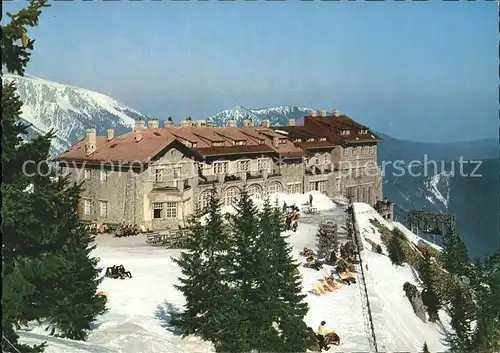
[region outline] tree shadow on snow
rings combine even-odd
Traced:
[[[183,330],[180,328],[175,326],[172,322],[172,314],[177,314],[181,312],[179,308],[172,304],[166,301],[162,304],[158,305],[155,311],[155,317],[160,323],[161,327],[174,334],[180,337],[183,333]]]
[[[440,343],[447,347],[449,347],[449,340],[451,336],[452,333],[444,327],[443,323],[440,320],[436,323],[438,327],[438,332],[441,334]]]

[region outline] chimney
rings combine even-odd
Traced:
[[[151,120],[149,121],[148,122],[148,128],[155,129],[159,128],[159,124],[158,120]]]
[[[327,111],[323,109],[322,111],[321,109],[321,115],[322,117],[326,117],[327,115]]]
[[[312,110],[314,111],[311,111],[310,115],[311,113],[311,117],[316,117],[317,115],[317,114],[316,110]]]
[[[143,130],[145,126],[145,122],[142,120],[137,120],[135,123],[135,130]]]
[[[214,127],[214,123],[213,120],[210,119],[206,121],[206,126],[209,127]]]
[[[243,120],[243,127],[250,127],[250,120]]]
[[[266,119],[264,120],[262,120],[261,125],[262,127],[266,128],[270,128],[270,120]]]
[[[229,120],[227,124],[228,127],[236,127],[236,120]]]
[[[336,109],[333,111],[333,115],[336,117],[339,117],[340,115],[340,111]]]
[[[184,119],[181,123],[181,127],[188,127],[192,126],[192,120]]]
[[[107,140],[109,141],[113,139],[114,137],[114,129],[112,128],[108,128],[107,131]]]
[[[96,129],[94,128],[90,128],[86,130],[86,142],[85,147],[86,155],[88,156],[95,152],[96,150]]]
[[[164,123],[164,127],[167,128],[173,128],[174,126],[174,122],[173,122],[171,117],[169,117]]]
[[[288,126],[295,126],[296,124],[296,119],[292,118],[289,118],[288,121]]]
[[[144,133],[142,129],[139,129],[135,131],[135,141],[138,142],[142,140],[143,138],[143,133]]]
[[[272,143],[273,147],[277,148],[279,145],[279,138],[277,137],[273,137],[273,141]]]

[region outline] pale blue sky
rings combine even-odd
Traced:
[[[237,104],[252,109],[280,105],[296,105],[329,110],[336,108],[382,132],[398,137],[424,141],[452,141],[498,136],[498,11],[496,2],[351,2],[347,3],[327,2],[179,2],[79,2],[55,2],[40,18],[40,27],[31,32],[37,42],[28,73],[37,76],[102,92],[146,114],[161,118],[190,116],[201,119]],[[26,3],[18,1],[4,6],[4,10],[13,11]]]

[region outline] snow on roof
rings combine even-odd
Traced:
[[[276,132],[281,134],[288,135],[288,132],[281,130],[273,130]]]

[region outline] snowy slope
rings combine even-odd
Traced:
[[[147,120],[145,115],[103,94],[81,88],[53,82],[27,75],[23,77],[4,73],[3,78],[6,83],[14,82],[18,93],[23,103],[22,112],[22,118],[27,122],[33,125],[33,131],[43,134],[55,128],[57,137],[53,142],[53,152],[60,153],[67,149],[72,144],[85,136],[85,128],[95,127],[99,135],[104,135],[107,128],[114,128],[117,134],[129,131],[134,125],[134,120],[141,118]]]
[[[445,351],[447,347],[443,340],[443,325],[445,330],[449,330],[448,317],[444,311],[440,311],[441,323],[422,322],[414,313],[409,300],[404,296],[403,283],[408,282],[420,286],[413,269],[408,265],[397,267],[393,265],[387,256],[375,253],[365,249],[370,249],[367,239],[384,247],[378,229],[371,224],[370,220],[374,219],[391,230],[395,227],[401,230],[411,243],[416,245],[420,240],[426,242],[397,222],[393,223],[384,219],[369,205],[364,203],[354,203],[353,205],[357,224],[362,240],[367,245],[361,253],[362,260],[369,268],[365,271],[366,281],[378,347],[382,351],[402,351],[415,352],[420,351],[424,342],[427,342],[430,351],[441,352]],[[427,243],[439,250],[440,248],[432,244]]]
[[[303,117],[309,114],[314,109],[294,106],[280,106],[261,109],[250,109],[240,106],[235,106],[235,107],[228,109],[208,118],[213,120],[216,126],[226,126],[229,120],[236,120],[238,126],[243,125],[243,120],[247,120],[251,119],[256,127],[263,121],[261,120],[269,119],[272,126],[287,125],[288,121],[288,118],[296,118],[296,125],[302,125]]]
[[[172,353],[176,352],[209,353],[214,351],[212,345],[192,337],[182,339],[168,321],[169,312],[181,309],[184,302],[182,294],[173,288],[181,271],[170,258],[179,256],[179,250],[167,250],[149,247],[145,245],[143,236],[118,238],[105,235],[97,237],[95,254],[101,258],[100,267],[122,264],[133,273],[133,279],[121,280],[105,279],[100,288],[108,294],[110,311],[99,318],[95,329],[91,331],[87,343],[49,337],[40,327],[27,332],[20,332],[23,342],[37,343],[47,339],[49,346],[46,353],[84,352],[93,353]],[[366,278],[379,351],[420,351],[423,342],[427,342],[431,351],[444,351],[439,327],[434,324],[421,322],[414,314],[408,301],[404,296],[402,286],[405,281],[416,282],[409,267],[393,267],[388,258],[365,250],[361,255],[368,267]],[[361,293],[363,289],[359,273],[357,284],[349,286],[345,285],[336,291],[322,296],[311,293],[312,284],[323,278],[323,273],[300,266],[299,270],[303,278],[303,288],[310,310],[305,319],[306,323],[315,329],[321,320],[325,320],[329,329],[333,329],[341,336],[342,344],[337,347],[332,345],[330,352],[362,352],[375,351],[369,340],[370,335],[365,302]],[[304,246],[314,247],[318,221],[327,219],[343,224],[345,220],[345,209],[314,191],[314,205],[323,210],[320,215],[301,216],[298,231],[289,235],[295,257],[302,262],[299,252]],[[354,204],[360,229],[370,230],[369,215],[373,216],[370,206],[363,204]],[[300,205],[308,200],[308,194],[294,195],[278,195],[279,201]]]

